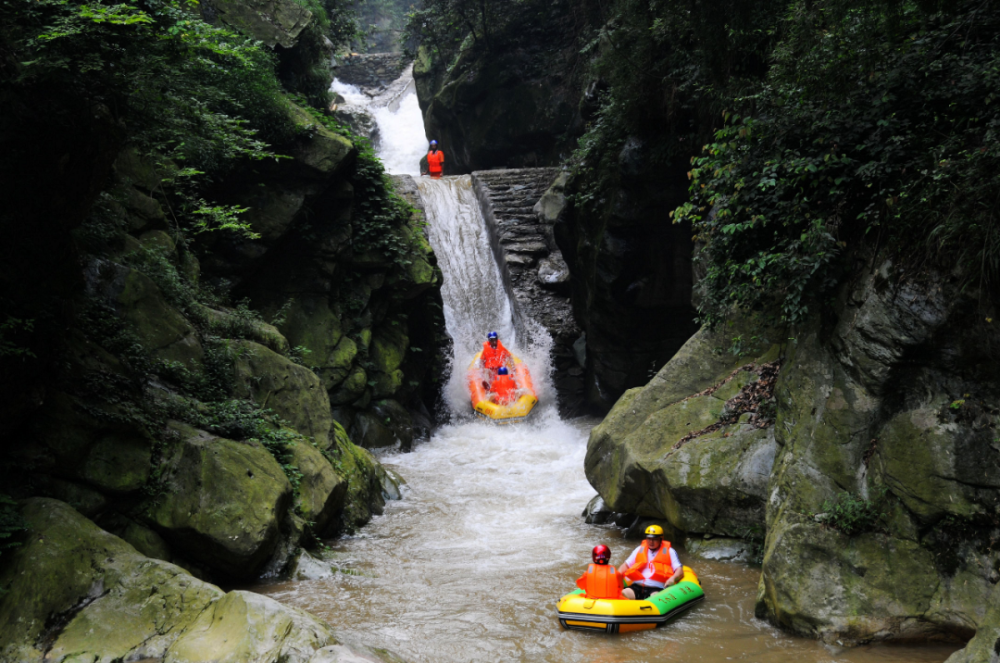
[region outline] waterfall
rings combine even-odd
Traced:
[[[496,331],[506,347],[523,360],[531,371],[542,410],[555,404],[555,393],[550,377],[551,337],[541,326],[528,319],[516,324],[514,307],[492,250],[486,223],[469,175],[433,179],[419,176],[419,163],[428,146],[413,81],[411,64],[398,80],[376,95],[370,95],[356,87],[335,81],[332,89],[344,97],[348,105],[364,108],[376,119],[379,137],[377,153],[389,173],[415,176],[427,215],[428,237],[444,276],[442,291],[446,328],[453,342],[454,352],[444,395],[453,415],[472,414],[465,380],[467,367],[484,342],[488,331]]]

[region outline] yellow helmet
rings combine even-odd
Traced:
[[[663,529],[659,526],[654,524],[646,527],[645,533],[647,536],[654,536],[663,537]]]

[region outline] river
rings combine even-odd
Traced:
[[[264,584],[255,590],[324,618],[346,637],[391,650],[413,663],[490,661],[626,663],[649,661],[764,661],[778,663],[941,663],[958,647],[952,645],[838,647],[788,635],[753,616],[759,569],[746,564],[697,560],[679,548],[680,557],[700,574],[707,600],[669,624],[654,631],[615,635],[563,631],[556,620],[556,604],[587,566],[592,546],[605,542],[613,551],[612,563],[620,564],[637,541],[625,541],[618,527],[585,525],[580,512],[595,493],[582,473],[587,437],[595,419],[561,420],[556,411],[547,358],[549,342],[544,331],[528,322],[516,329],[468,176],[418,181],[428,214],[428,235],[444,272],[445,319],[456,349],[445,397],[452,419],[410,453],[389,453],[380,460],[404,478],[403,499],[388,504],[384,513],[357,534],[332,541],[325,557],[337,571],[331,579]],[[503,427],[472,419],[463,383],[465,368],[489,329],[496,329],[509,347],[533,368],[541,402],[529,423]],[[413,174],[425,147],[422,123],[412,90],[389,108],[374,109],[381,133],[380,156],[392,171]],[[359,91],[339,86],[344,97]]]

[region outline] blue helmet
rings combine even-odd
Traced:
[[[432,147],[436,147],[438,144],[439,143],[435,140],[431,140],[429,144]]]
[[[487,335],[487,339],[490,340],[494,339],[498,339],[498,335],[496,331],[489,331]]]
[[[508,375],[508,369],[505,367],[501,366],[497,371],[498,375]]]

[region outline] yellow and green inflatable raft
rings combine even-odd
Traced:
[[[561,625],[568,629],[614,633],[624,633],[655,628],[702,601],[705,596],[697,577],[689,567],[684,566],[684,575],[678,583],[655,594],[644,600],[608,600],[587,598],[582,590],[578,589],[562,597],[558,606],[558,617]]]

